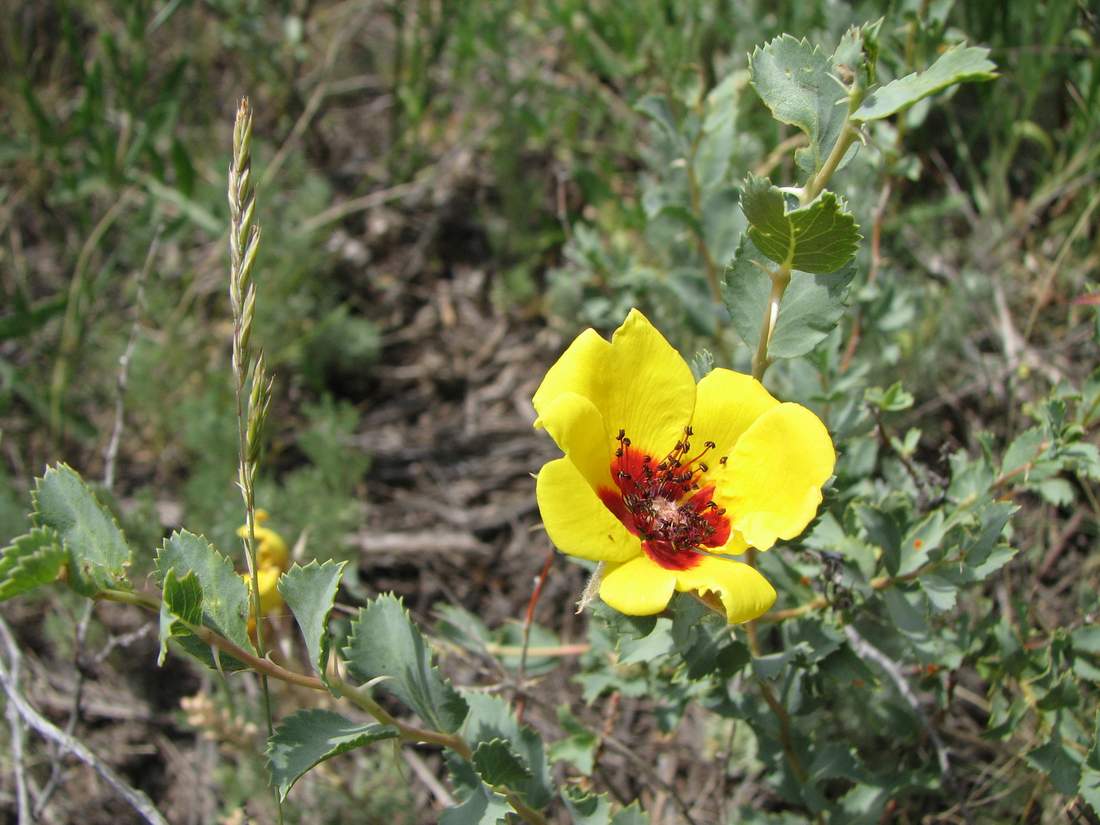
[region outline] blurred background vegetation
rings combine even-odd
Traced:
[[[920,424],[928,460],[1004,441],[1027,425],[1028,404],[1095,367],[1100,157],[1100,14],[1087,0],[839,2],[414,0],[406,2],[212,0],[7,2],[0,31],[0,543],[25,530],[29,484],[48,462],[65,459],[91,478],[102,477],[119,396],[120,357],[130,356],[122,397],[124,426],[111,493],[134,544],[151,549],[171,527],[185,523],[228,549],[242,517],[235,492],[236,438],[229,373],[225,182],[235,101],[247,93],[256,111],[254,162],[263,235],[257,332],[278,382],[259,502],[305,556],[358,558],[364,593],[409,580],[409,557],[383,563],[380,577],[360,558],[363,530],[389,521],[411,494],[448,501],[418,485],[452,460],[460,467],[504,437],[469,414],[471,398],[489,398],[509,411],[508,433],[524,431],[529,391],[566,336],[587,325],[609,330],[638,305],[688,353],[711,338],[720,362],[745,368],[750,353],[725,331],[707,293],[706,268],[724,269],[740,227],[735,185],[752,169],[794,181],[793,145],[747,86],[746,52],[783,31],[832,47],[848,25],[884,16],[884,64],[895,77],[932,62],[937,41],[914,36],[914,16],[990,49],[1003,77],[915,110],[872,135],[875,163],[854,163],[839,180],[867,238],[847,320],[822,350],[840,375],[869,386],[902,383],[915,400],[894,422],[898,433]],[[491,554],[470,585],[498,593],[495,616],[518,618],[544,554],[521,528],[533,519],[521,506],[515,513],[468,529]],[[1035,497],[1035,558],[1071,539],[1077,565],[1095,543],[1100,505],[1088,484]],[[369,821],[416,822],[405,786],[347,779],[325,797],[330,822],[370,801]],[[32,648],[66,663],[81,608],[54,595],[20,609],[51,615]],[[699,141],[686,170],[670,140],[678,123],[701,117],[726,137],[712,153]],[[533,435],[521,439],[505,477],[519,491],[548,448]],[[496,394],[484,344],[506,353],[523,374]],[[227,813],[248,770],[237,765],[220,783],[212,811]],[[780,388],[808,380],[792,364],[769,377]],[[179,705],[148,687],[157,719]],[[430,591],[454,596],[449,568]],[[152,664],[114,664],[128,679]],[[169,797],[171,766],[154,783]],[[359,777],[396,769],[384,759]],[[461,591],[456,599],[476,609],[478,596]],[[160,732],[187,730],[175,716]],[[457,334],[466,359],[452,359]]]

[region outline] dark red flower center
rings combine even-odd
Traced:
[[[643,549],[652,561],[668,569],[681,570],[692,568],[702,560],[701,547],[722,547],[730,536],[730,525],[724,510],[713,501],[714,485],[703,485],[702,476],[710,469],[702,459],[716,447],[712,441],[705,442],[703,449],[691,457],[691,430],[689,426],[671,452],[659,460],[635,447],[624,431],[619,430],[611,474],[617,489],[601,489],[598,494],[604,503],[642,543]]]

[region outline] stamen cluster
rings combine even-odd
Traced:
[[[699,547],[723,544],[728,533],[728,524],[724,518],[725,511],[713,501],[714,485],[703,487],[702,476],[710,469],[702,459],[717,446],[708,440],[699,453],[690,457],[692,429],[687,427],[673,449],[660,461],[634,447],[624,430],[619,430],[612,475],[621,493],[627,524],[642,540],[647,551],[658,563],[671,568],[693,567]]]

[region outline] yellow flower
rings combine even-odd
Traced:
[[[277,587],[278,580],[282,572],[277,567],[260,567],[257,572],[259,590],[260,610],[262,615],[266,616],[282,607],[283,599]],[[240,575],[248,587],[251,595],[251,576],[247,573],[241,573]]]
[[[664,611],[674,591],[717,595],[731,623],[748,621],[768,611],[777,596],[769,582],[751,566],[713,554],[739,554],[750,546],[766,551],[778,540],[797,537],[814,517],[822,499],[821,488],[834,471],[835,453],[826,428],[815,414],[798,404],[777,402],[752,376],[715,368],[696,384],[688,365],[641,313],[633,309],[609,342],[590,329],[578,336],[547,374],[532,400],[538,415],[535,427],[545,428],[566,455],[543,466],[537,478],[536,496],[547,533],[562,553],[607,563],[598,594],[614,609],[636,616]]]
[[[255,513],[256,525],[254,529],[257,545],[257,564],[260,569],[271,567],[284,571],[289,568],[289,552],[287,544],[277,532],[269,528],[261,526],[269,518],[269,514],[264,509],[257,509]],[[248,533],[247,525],[242,525],[236,533],[242,538],[247,537]]]

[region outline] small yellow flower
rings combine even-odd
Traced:
[[[826,428],[815,414],[798,404],[777,402],[752,376],[715,368],[696,384],[688,365],[641,313],[633,309],[609,342],[590,329],[578,336],[547,374],[532,400],[539,417],[534,426],[546,429],[566,456],[544,464],[537,478],[536,496],[548,536],[563,553],[607,563],[598,594],[613,608],[629,615],[651,615],[665,610],[674,591],[717,595],[731,624],[762,616],[776,600],[774,588],[754,567],[713,554],[739,554],[751,546],[765,551],[778,540],[797,537],[814,517],[822,499],[821,488],[834,471],[835,452]]]
[[[257,542],[257,564],[260,569],[274,567],[284,572],[289,566],[289,551],[286,542],[276,531],[260,525],[269,519],[269,514],[264,509],[257,509],[255,513],[256,524],[254,531]],[[242,538],[248,537],[247,523],[238,529],[237,534]]]
[[[262,615],[267,616],[281,608],[284,602],[277,586],[278,581],[282,571],[275,567],[260,567],[257,572],[259,588],[260,611]],[[241,573],[240,575],[248,587],[251,597],[251,576],[247,573]]]

